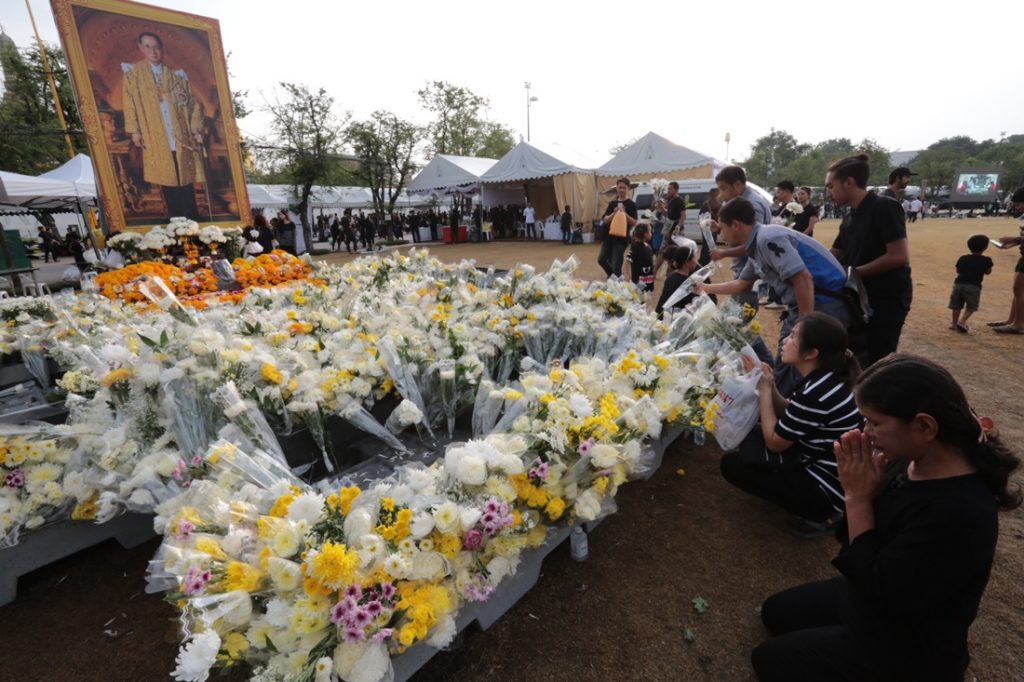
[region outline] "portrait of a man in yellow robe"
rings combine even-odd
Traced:
[[[153,32],[142,32],[137,39],[137,45],[144,58],[132,64],[122,63],[123,80],[124,129],[134,146],[142,150],[143,180],[152,185],[160,186],[169,216],[182,216],[199,219],[193,184],[204,182],[203,154],[204,136],[202,106],[193,96],[187,73],[181,69],[173,69],[164,62],[164,47],[161,38]]]

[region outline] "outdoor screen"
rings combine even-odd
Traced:
[[[980,202],[998,200],[999,178],[1002,169],[996,168],[964,168],[956,170],[954,177],[954,184],[951,198],[954,202],[959,201],[975,201]]]

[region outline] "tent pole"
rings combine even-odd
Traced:
[[[73,159],[75,155],[73,144],[69,133],[53,75],[45,49],[44,45],[39,34],[29,0],[25,0],[26,7],[28,11],[35,35],[43,67],[46,74],[49,86],[55,105],[57,115],[60,123],[63,130],[69,156],[69,159]]]

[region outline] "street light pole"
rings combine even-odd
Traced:
[[[530,142],[530,111],[531,103],[538,101],[538,97],[530,95],[531,83],[529,82],[525,82],[527,113],[527,141]]]

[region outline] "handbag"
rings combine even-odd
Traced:
[[[846,272],[846,279],[842,290],[838,292],[816,288],[816,292],[829,297],[841,300],[845,303],[850,319],[849,327],[852,332],[863,328],[870,321],[871,311],[867,292],[862,279],[855,267],[849,266]]]
[[[628,232],[628,222],[626,213],[623,211],[616,211],[611,220],[609,231],[609,235],[616,237],[626,237]]]

